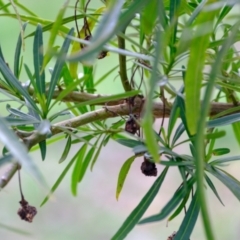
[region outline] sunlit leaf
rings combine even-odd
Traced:
[[[131,156],[133,157],[128,158],[124,163],[122,166],[118,176],[117,188],[116,191],[116,199],[118,200],[120,194],[124,184],[126,178],[132,163],[133,163],[134,159],[135,161],[136,156]]]
[[[206,56],[205,52],[208,46],[212,29],[213,27],[213,22],[216,12],[212,11],[210,15],[208,11],[202,11],[196,20],[198,23],[194,38],[191,42],[190,49],[190,53],[185,79],[185,86],[186,98],[185,102],[186,108],[186,114],[187,122],[189,130],[192,135],[196,133],[197,125],[199,120],[200,110],[200,95],[201,87],[203,76],[203,70]]]

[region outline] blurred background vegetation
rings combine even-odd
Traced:
[[[38,213],[32,224],[20,220],[17,214],[20,198],[17,176],[1,191],[0,218],[0,233],[1,239],[16,239],[20,240],[31,239],[39,240],[44,239],[72,240],[83,239],[89,240],[96,239],[103,240],[110,239],[125,219],[142,198],[156,179],[148,178],[141,173],[140,168],[142,158],[134,162],[126,181],[125,186],[118,201],[115,197],[115,192],[119,170],[126,159],[132,154],[129,149],[112,141],[101,153],[95,167],[92,172],[88,171],[83,181],[78,188],[78,197],[71,196],[70,187],[70,171],[50,201],[41,208],[39,206],[47,192],[39,186],[37,182],[32,181],[31,177],[22,171],[22,183],[25,196],[32,205],[37,207]],[[212,192],[208,191],[209,205],[217,240],[236,239],[240,236],[240,209],[238,200],[221,184],[212,178],[218,189],[225,206],[221,205]],[[167,224],[167,220],[151,224],[136,226],[126,239],[130,240],[149,239],[147,240],[166,239],[173,232],[177,230],[183,218],[183,214]],[[65,144],[64,140],[53,145],[49,148],[45,162],[42,162],[39,151],[34,151],[31,155],[46,178],[47,183],[51,187],[66,165],[67,161],[59,165],[58,162]],[[17,20],[2,16],[0,10],[0,43],[7,62],[12,66],[16,42],[19,34],[19,24]],[[182,181],[177,170],[172,167],[158,195],[144,216],[148,216],[159,211],[165,205]],[[64,1],[58,0],[45,1],[20,0],[21,4],[28,6],[35,13],[45,19],[54,20]],[[98,93],[110,94],[122,91],[122,87],[116,73],[109,76],[104,85],[99,85]],[[117,64],[118,55],[111,54],[99,62],[95,74],[97,78],[102,76],[106,71]],[[239,147],[233,138],[232,128],[228,127],[227,135],[228,139],[218,141],[218,147],[230,147],[239,153]],[[200,218],[190,239],[199,240],[205,239]],[[32,59],[32,44],[33,38],[27,38],[26,43],[26,49],[24,53],[24,60],[31,63]],[[239,164],[234,162],[228,169],[235,177],[239,176]],[[65,16],[73,15],[75,1],[70,1],[70,5]],[[101,1],[93,0],[89,6],[101,6]],[[35,30],[35,27],[28,25],[25,33],[30,33]],[[179,148],[179,153],[186,153],[189,149]],[[5,112],[5,105],[1,105],[1,115]],[[48,38],[50,33],[44,33],[45,42]],[[22,74],[22,82],[26,81],[27,77]],[[158,171],[161,172],[163,166],[158,166]],[[72,152],[76,152],[76,146],[72,147]],[[7,166],[1,170],[0,174],[6,170]],[[72,22],[68,27],[75,27]],[[74,154],[70,153],[69,158]]]

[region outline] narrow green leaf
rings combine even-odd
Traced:
[[[224,207],[224,205],[215,187],[210,178],[205,174],[205,178],[208,185],[211,189],[215,195],[221,203],[223,205]]]
[[[175,146],[174,145],[180,137],[185,130],[185,127],[183,123],[180,123],[175,132],[171,143],[171,146]]]
[[[171,133],[172,133],[174,127],[179,116],[179,109],[176,102],[177,98],[176,97],[172,107],[169,119],[168,126],[167,137],[168,135],[168,142],[170,142]],[[174,145],[174,143],[171,144]]]
[[[127,235],[134,227],[138,222],[154,199],[158,192],[164,180],[168,170],[168,167],[166,167],[143,198],[141,201],[131,213],[125,221],[117,232],[111,239],[111,240],[115,240],[124,239]]]
[[[44,161],[46,156],[47,148],[46,144],[46,140],[42,140],[44,141],[39,142],[39,146],[41,154],[42,161]]]
[[[176,49],[177,31],[178,21],[179,9],[181,1],[182,0],[170,0],[170,15],[169,13],[170,19],[170,42],[169,40],[171,58],[173,59],[175,57]]]
[[[119,173],[118,178],[116,193],[116,199],[118,200],[120,194],[124,184],[126,178],[132,163],[133,163],[134,159],[135,161],[136,156],[131,156],[133,157],[128,158],[124,163],[121,168]]]
[[[190,205],[184,218],[178,231],[177,232],[176,237],[175,235],[174,240],[185,240],[190,239],[191,234],[196,223],[198,217],[199,211],[199,206],[197,194],[196,192],[195,195],[194,195]]]
[[[74,29],[72,28],[68,34],[64,42],[60,51],[60,56],[58,56],[58,58],[54,67],[53,73],[52,73],[50,82],[49,87],[49,89],[47,99],[47,106],[49,106],[52,99],[55,88],[59,80],[60,75],[65,61],[64,62],[64,57],[67,53],[68,49],[70,45],[71,40],[67,37],[73,35]]]
[[[231,32],[216,55],[215,60],[212,64],[207,85],[204,96],[199,120],[195,142],[196,155],[195,156],[197,185],[197,189],[204,227],[206,234],[207,239],[214,239],[213,233],[209,216],[209,212],[207,206],[205,195],[204,180],[203,182],[204,174],[204,170],[205,164],[203,160],[204,159],[205,137],[206,119],[209,113],[211,99],[214,88],[215,81],[220,71],[222,63],[222,60],[226,54],[228,50],[232,45],[237,34],[240,24],[240,20],[231,28]]]
[[[26,125],[39,124],[40,122],[40,120],[34,119],[36,120],[32,119],[23,119],[17,118],[13,117],[15,118],[10,117],[6,117],[3,119],[7,122],[8,126],[21,126]]]
[[[44,58],[43,65],[44,68],[49,61],[51,57],[51,51],[53,50],[53,46],[57,35],[59,30],[62,25],[62,22],[64,14],[68,6],[69,2],[69,0],[66,0],[64,4],[60,9],[56,18],[53,23],[50,33],[49,41],[48,42],[46,54]]]
[[[240,145],[240,122],[235,122],[237,123],[233,123],[232,126],[234,133],[236,139],[239,145]]]
[[[240,160],[240,155],[236,156],[232,156],[219,159],[215,159],[213,162],[212,160],[210,164],[212,165],[216,165],[229,162],[233,161],[237,161]]]
[[[109,136],[107,135],[105,136],[104,137],[98,147],[97,151],[94,156],[92,160],[91,167],[90,166],[91,171],[92,171],[95,164],[97,160],[102,148],[104,143],[104,139]]]
[[[43,206],[48,200],[52,194],[57,188],[60,184],[67,173],[77,157],[81,149],[74,155],[74,156],[70,161],[66,167],[60,175],[55,183],[51,189],[49,194],[46,196],[40,205],[41,206]]]
[[[12,108],[11,107],[8,103],[6,107],[8,111],[9,112],[10,112],[12,116],[14,116],[18,117],[22,119],[29,120],[34,120],[32,121],[36,120],[34,121],[40,120],[38,119],[33,116],[32,116],[29,114],[23,112],[18,109]]]
[[[209,128],[213,128],[221,126],[229,125],[233,123],[238,122],[240,121],[240,113],[236,113],[234,114],[228,115],[223,117],[208,121],[207,126]]]
[[[67,138],[67,143],[66,144],[63,152],[61,157],[59,161],[59,163],[61,163],[66,160],[67,157],[69,153],[71,146],[71,137],[69,134]]]
[[[15,51],[14,60],[14,75],[17,77],[15,78],[19,78],[20,70],[20,59],[22,44],[22,37],[20,33],[19,35]],[[27,25],[27,23],[23,24],[23,31],[24,31]]]
[[[141,15],[140,16],[140,25],[142,32],[148,35],[152,34],[153,30],[153,29],[155,26],[156,19],[158,15],[156,6],[157,4],[157,0],[150,0],[143,10]],[[149,17],[150,16],[152,17]]]
[[[173,196],[169,201],[164,207],[159,214],[154,215],[146,218],[140,221],[139,224],[149,223],[152,222],[159,221],[167,217],[178,205],[186,195],[188,195],[195,180],[192,178],[187,181],[186,186],[187,187],[183,186],[180,189],[175,192]]]
[[[20,94],[28,101],[31,106],[36,112],[40,113],[40,111],[37,106],[36,104],[31,97],[27,91],[20,83],[18,80],[12,73],[2,58],[0,58],[0,70],[6,81],[6,82],[10,84],[10,86],[12,85],[15,87],[19,94]]]
[[[185,99],[186,111],[186,117],[189,130],[192,135],[196,133],[197,125],[199,120],[200,112],[200,95],[201,87],[203,76],[203,71],[205,60],[206,55],[205,53],[209,43],[211,32],[213,28],[213,22],[215,15],[215,11],[210,13],[206,11],[202,11],[199,16],[197,20],[198,24],[195,34],[195,36],[191,43],[190,50],[190,54],[186,74],[185,81],[186,101]]]
[[[89,145],[85,143],[81,148],[79,152],[78,153],[78,154],[75,166],[72,173],[71,190],[73,195],[76,196],[77,194],[77,187],[79,180],[79,176],[82,163],[82,162],[84,158],[84,156],[88,146]]]
[[[121,144],[128,147],[132,148],[140,145],[144,145],[144,143],[140,141],[138,141],[131,139],[121,139],[119,138],[114,140]]]
[[[155,162],[159,162],[160,158],[158,153],[159,149],[159,147],[157,143],[155,134],[153,128],[153,118],[152,114],[153,100],[154,93],[158,82],[161,77],[162,76],[159,76],[158,66],[163,47],[162,44],[162,33],[159,28],[157,28],[155,38],[156,36],[156,46],[155,57],[153,65],[153,67],[151,75],[149,82],[148,96],[146,99],[144,116],[142,122],[143,132],[144,130],[146,144],[150,154],[151,154],[154,161]],[[157,3],[158,3],[156,7],[157,11],[161,12],[162,11],[161,6],[161,2],[163,1],[157,1]]]
[[[36,85],[37,89],[36,89],[39,93],[41,95],[45,94],[45,72],[43,68],[43,56],[44,52],[43,45],[43,39],[42,28],[40,24],[38,24],[36,30],[34,38],[33,51],[33,60],[35,72],[36,81]]]
[[[221,181],[236,197],[240,202],[240,182],[232,176],[223,170],[215,167],[209,167],[207,170],[213,175]]]
[[[228,154],[230,151],[230,149],[228,148],[216,148],[218,149],[213,149],[212,154],[216,156],[225,155],[223,154]]]
[[[94,81],[93,70],[93,66],[83,66],[84,74],[84,76],[88,76],[87,77],[84,83],[86,89],[88,93],[93,93],[95,92]]]
[[[186,207],[187,200],[189,199],[190,193],[192,191],[188,191],[190,192],[186,195],[185,196],[182,201],[181,203],[174,212],[168,219],[168,222],[172,220],[180,214],[184,207]]]
[[[225,136],[226,136],[226,131],[223,130],[221,131],[216,130],[212,133],[205,134],[207,135],[205,136],[207,140],[208,138],[208,140],[221,138]]]
[[[99,135],[99,136],[92,147],[87,154],[85,158],[82,163],[79,175],[79,182],[81,182],[91,161],[93,157],[94,153],[97,148],[97,145],[101,137],[101,135]]]
[[[4,119],[0,118],[0,139],[2,142],[6,147],[19,164],[22,165],[23,169],[25,169],[41,183],[41,184],[46,185],[42,175],[41,174],[28,153],[26,147],[20,142],[19,141],[14,133],[10,130],[9,129],[7,124]]]

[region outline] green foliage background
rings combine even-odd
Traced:
[[[108,146],[104,148],[92,173],[88,172],[83,181],[78,187],[78,197],[70,197],[70,185],[71,177],[69,173],[48,203],[38,210],[38,214],[32,225],[19,221],[16,212],[19,206],[20,195],[16,176],[10,183],[7,188],[1,191],[1,207],[0,234],[3,239],[9,239],[17,237],[17,239],[64,239],[68,238],[75,239],[110,239],[119,228],[124,220],[139,202],[152,185],[155,179],[144,177],[140,171],[141,159],[134,161],[118,202],[115,198],[115,192],[119,170],[123,164],[132,154],[130,150],[114,142],[110,142]],[[238,231],[239,219],[238,200],[234,198],[232,194],[215,179],[211,177],[225,205],[225,209],[211,192],[207,191],[209,210],[216,239],[237,239],[240,235]],[[64,168],[69,163],[65,162],[60,165],[58,163],[66,142],[62,141],[51,146],[47,154],[47,161],[42,162],[38,152],[30,153],[44,175],[48,185],[52,186]],[[177,231],[185,214],[181,214],[166,226],[166,220],[152,224],[136,226],[126,239],[166,239],[173,231]],[[176,168],[171,167],[157,196],[143,218],[156,214],[169,200],[182,181]],[[13,62],[14,50],[19,33],[19,23],[14,19],[0,17],[1,32],[0,37],[1,46],[11,69]],[[54,20],[63,1],[27,1],[20,1],[43,18]],[[23,188],[26,198],[35,206],[39,206],[48,192],[31,179],[27,174],[23,172],[22,177]],[[119,81],[115,80],[116,72],[109,76],[106,82],[98,88],[98,93],[109,94],[122,93],[122,86]],[[231,155],[238,155],[239,146],[233,139],[233,133],[231,127],[224,127],[228,136],[217,142],[216,147],[231,148]],[[106,72],[106,65],[109,69],[117,64],[118,55],[112,54],[99,62],[95,75],[100,76]],[[201,221],[199,219],[190,239],[204,239],[204,233]],[[191,133],[195,133],[198,109],[187,113],[190,120],[189,129]],[[32,44],[33,38],[28,38],[26,42],[25,60],[32,60]],[[227,169],[233,176],[238,177],[238,163],[232,163]],[[188,154],[190,149],[180,146],[176,151],[180,154]],[[16,229],[30,233],[32,235],[14,235]],[[186,81],[190,81],[197,72],[193,71],[186,76]],[[74,146],[68,158],[74,155],[80,146]],[[205,39],[201,36],[195,43],[204,42],[200,47],[204,49]],[[30,33],[35,31],[36,27],[28,26],[26,32]],[[98,1],[92,1],[91,6],[95,8],[101,5]],[[190,55],[195,61],[197,49],[193,49]],[[72,15],[74,9],[68,9],[65,16]],[[49,39],[49,33],[44,33],[44,43]],[[194,102],[188,101],[186,105],[190,110]],[[21,80],[25,81],[28,77],[22,73]],[[174,85],[177,89],[180,83],[175,81]],[[6,113],[2,103],[2,116]],[[163,170],[163,166],[158,166],[159,173]],[[57,106],[53,111],[57,111],[62,106]],[[68,27],[74,27],[72,22]],[[62,41],[58,39],[59,44],[62,45]],[[45,78],[51,78],[48,73]],[[148,124],[148,118],[143,124]],[[154,157],[154,147],[151,152]],[[8,227],[15,227],[14,231]],[[196,97],[190,95],[189,99]],[[160,122],[155,123],[158,127]],[[3,168],[0,173],[7,169]],[[70,1],[72,7],[74,2]],[[186,138],[185,134],[182,139]]]

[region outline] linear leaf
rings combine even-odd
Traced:
[[[153,99],[155,90],[158,82],[161,77],[158,70],[158,66],[160,58],[162,54],[162,47],[163,49],[162,42],[162,33],[158,27],[157,30],[155,34],[156,40],[156,46],[155,57],[153,65],[153,67],[149,81],[148,92],[148,96],[146,99],[144,116],[142,122],[143,132],[144,130],[146,144],[150,154],[151,154],[154,161],[155,162],[159,162],[160,158],[159,154],[158,153],[159,147],[157,143],[154,131],[152,125],[153,127],[153,119],[152,115]],[[157,1],[157,5],[156,7],[158,12],[162,12],[162,10],[161,5],[162,1]],[[160,25],[163,22],[159,22]]]
[[[5,79],[7,83],[14,86],[18,92],[20,94],[27,99],[27,100],[31,106],[36,112],[40,113],[40,111],[37,106],[36,104],[31,97],[27,91],[20,83],[18,80],[12,73],[6,64],[0,56],[0,70]]]
[[[72,177],[71,186],[72,193],[75,197],[77,194],[77,187],[79,180],[79,176],[82,163],[82,162],[84,158],[85,153],[87,149],[88,145],[86,142],[81,148],[78,154],[75,166],[72,173]]]
[[[180,189],[175,192],[173,196],[169,201],[164,207],[159,214],[154,215],[146,218],[140,221],[139,224],[149,223],[152,222],[159,221],[167,217],[178,205],[186,195],[188,195],[194,182],[193,178],[192,178],[188,180],[186,186],[182,186]]]
[[[91,167],[90,166],[91,171],[92,171],[95,164],[97,160],[102,148],[104,144],[104,140],[107,139],[105,138],[109,136],[107,135],[105,135],[98,147],[98,148],[92,160]]]
[[[213,128],[221,126],[229,125],[233,123],[238,122],[240,121],[240,113],[237,113],[233,114],[219,118],[212,120],[208,121],[207,126],[209,128]]]
[[[176,235],[174,238],[174,240],[185,240],[190,239],[191,234],[196,223],[198,217],[199,211],[199,205],[197,195],[197,193],[195,193],[195,194],[188,209],[186,214]]]
[[[8,117],[4,117],[5,121],[7,122],[8,126],[21,126],[26,125],[39,124],[40,122],[40,120],[34,119],[36,120],[30,119],[24,119],[18,118]]]
[[[55,88],[59,80],[60,75],[65,61],[64,62],[64,57],[67,53],[68,49],[70,45],[71,40],[67,37],[66,38],[64,42],[60,51],[60,56],[58,56],[56,63],[54,67],[53,73],[52,73],[50,82],[49,87],[49,89],[47,99],[47,106],[49,106],[52,99]],[[74,31],[73,27],[69,32],[67,36],[72,36]]]
[[[154,199],[158,192],[164,180],[168,170],[168,167],[166,167],[143,198],[141,201],[131,213],[114,236],[110,240],[115,240],[124,239],[127,235],[134,227],[138,222]]]
[[[214,239],[214,237],[212,229],[206,202],[204,184],[203,177],[204,179],[204,170],[205,164],[203,160],[204,159],[205,137],[206,119],[209,113],[212,94],[214,89],[215,81],[220,71],[222,64],[222,60],[226,54],[228,50],[234,43],[235,36],[237,35],[239,29],[240,21],[239,21],[233,25],[231,29],[231,32],[227,38],[223,43],[220,49],[216,54],[216,56],[211,68],[208,81],[203,99],[202,107],[197,129],[197,132],[195,140],[195,146],[196,152],[195,159],[196,167],[197,189],[202,216],[204,228],[206,233],[206,237],[209,239]]]
[[[32,116],[29,114],[23,112],[18,109],[12,108],[11,107],[8,103],[6,107],[7,109],[11,114],[11,115],[16,116],[22,119],[29,120],[40,120],[38,119],[33,116]]]
[[[36,85],[37,89],[36,90],[40,95],[45,94],[45,72],[43,68],[43,56],[44,52],[43,45],[43,39],[42,28],[40,24],[38,24],[36,30],[34,38],[33,51],[33,58],[35,73],[36,81]]]
[[[211,180],[207,175],[208,174],[205,174],[205,178],[207,183],[215,195],[221,203],[223,205],[224,207],[224,205],[215,187]]]
[[[79,175],[79,182],[81,182],[91,161],[94,155],[94,153],[97,147],[97,145],[101,137],[101,135],[99,135],[99,136],[95,142],[94,144],[86,155],[86,156],[82,163]]]
[[[42,161],[44,161],[46,156],[47,148],[46,144],[46,140],[42,140],[44,141],[39,142],[39,146],[41,154]]]
[[[210,164],[212,165],[215,165],[224,163],[233,161],[237,161],[240,160],[240,155],[236,155],[238,156],[232,156],[219,159],[215,159],[213,162],[212,160]]]
[[[232,126],[234,133],[236,139],[239,145],[240,145],[240,122],[235,122],[237,123],[233,123]]]
[[[240,182],[232,176],[226,172],[221,169],[214,167],[209,167],[207,170],[224,184],[236,197],[240,202]]]
[[[61,157],[59,161],[59,163],[61,163],[66,160],[67,157],[69,153],[71,146],[71,137],[72,136],[68,135],[67,142],[65,146],[64,150]]]
[[[22,37],[20,33],[19,35],[15,51],[14,60],[14,74],[16,77],[17,78],[19,77],[20,71],[20,57],[22,45]],[[27,25],[27,23],[23,24],[23,31],[24,31]]]
[[[210,13],[206,11],[202,11],[197,19],[198,25],[195,33],[196,35],[191,43],[190,49],[190,53],[185,79],[185,86],[186,98],[185,102],[186,108],[186,117],[189,130],[192,135],[196,133],[197,125],[199,120],[200,110],[200,95],[201,87],[203,76],[203,71],[205,60],[206,54],[206,50],[208,46],[213,25],[213,20],[215,16],[214,12]]]
[[[190,193],[192,191],[189,191],[189,193],[186,195],[185,196],[182,201],[181,203],[174,212],[168,219],[168,222],[172,220],[181,213],[181,212],[186,205],[188,198],[189,200]]]
[[[51,57],[50,51],[54,50],[53,49],[53,46],[57,35],[60,28],[63,24],[62,23],[63,17],[68,6],[69,2],[69,0],[66,0],[64,4],[60,9],[55,20],[54,20],[50,33],[50,35],[47,47],[46,55],[44,57],[43,64],[43,68],[45,68],[45,67],[49,61]]]
[[[126,178],[132,163],[133,163],[134,159],[135,161],[136,156],[132,156],[126,160],[122,166],[119,173],[118,178],[116,193],[116,199],[118,200],[120,194],[124,184]]]
[[[114,140],[118,141],[117,142],[125,146],[132,148],[140,145],[144,145],[144,143],[140,141],[138,141],[131,139],[121,139],[119,138]]]

